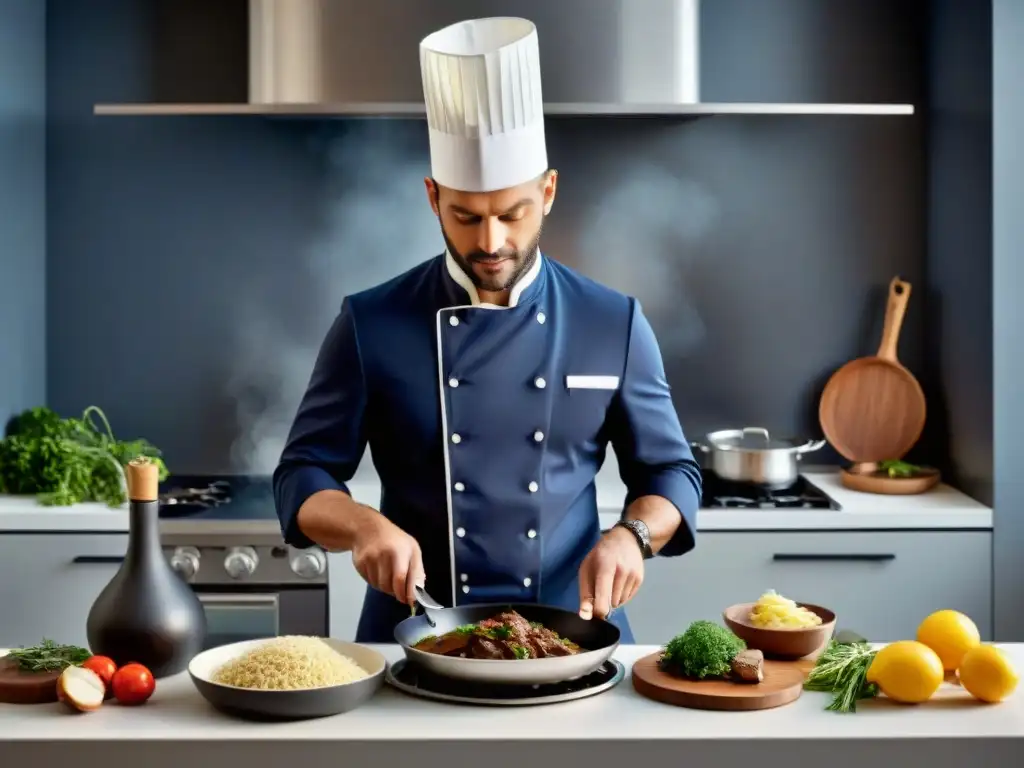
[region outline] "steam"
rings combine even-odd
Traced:
[[[437,222],[425,199],[422,178],[430,172],[425,132],[422,123],[372,120],[329,124],[310,140],[310,148],[325,170],[322,223],[311,244],[294,258],[295,269],[308,271],[282,304],[282,286],[270,283],[272,275],[253,275],[257,283],[239,287],[234,308],[237,334],[227,394],[234,404],[239,435],[231,448],[232,471],[269,475],[276,466],[315,361],[323,335],[337,313],[342,298],[385,281],[440,252],[443,247]],[[635,165],[615,173],[606,193],[578,220],[565,223],[571,228],[566,239],[585,263],[585,271],[600,282],[640,298],[646,313],[656,327],[664,356],[684,354],[703,341],[707,332],[685,287],[684,275],[700,255],[700,242],[719,216],[719,203],[702,187],[652,165]],[[292,315],[309,318],[298,329]]]
[[[640,299],[644,312],[658,328],[658,337],[663,356],[687,354],[706,339],[706,328],[692,300],[687,293],[683,274],[699,259],[699,243],[718,219],[719,202],[697,183],[676,177],[664,169],[646,165],[634,165],[615,177],[615,183],[606,187],[608,191],[588,212],[580,228],[588,273],[600,282]]]
[[[343,297],[384,282],[443,250],[437,221],[426,202],[422,181],[430,171],[422,124],[391,121],[354,121],[329,125],[311,139],[310,149],[325,167],[324,221],[312,244],[295,258],[296,269],[309,271],[306,279],[299,281],[303,295],[289,298],[288,303],[312,315],[313,331],[301,334],[286,324],[278,286],[264,285],[256,289],[267,296],[240,296],[234,327],[238,329],[234,363],[226,394],[234,401],[239,434],[231,449],[232,470],[253,474],[271,474],[278,462],[299,403],[306,388],[324,334],[338,311]],[[277,305],[281,311],[267,311]]]

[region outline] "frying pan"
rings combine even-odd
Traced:
[[[408,661],[438,675],[457,679],[496,684],[550,684],[573,679],[593,672],[612,656],[620,641],[620,629],[613,624],[601,619],[584,620],[575,612],[555,607],[535,604],[500,603],[459,606],[454,608],[428,609],[429,613],[410,617],[399,623],[394,630],[395,639],[402,647]],[[509,610],[516,611],[530,622],[539,622],[559,635],[576,643],[583,649],[578,655],[517,660],[497,660],[448,657],[416,650],[413,646],[427,636],[445,634],[459,626],[478,622]]]
[[[826,438],[841,455],[855,463],[902,459],[920,438],[926,420],[926,405],[924,393],[916,379],[897,359],[897,344],[911,289],[911,285],[897,277],[891,281],[881,342],[876,355],[857,359],[845,364],[831,376],[823,391],[819,406],[819,422]]]

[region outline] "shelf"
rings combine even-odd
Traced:
[[[552,116],[583,117],[649,117],[739,115],[913,115],[915,110],[912,104],[770,103],[633,104],[611,104],[554,103],[545,105],[545,113]],[[205,115],[306,116],[349,118],[415,118],[424,116],[424,105],[420,103],[269,104],[236,103],[214,104],[96,104],[94,114],[104,116],[201,116]]]

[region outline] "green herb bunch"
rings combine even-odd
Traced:
[[[63,506],[83,502],[102,502],[114,507],[125,503],[123,467],[136,456],[146,456],[158,463],[160,480],[166,479],[168,472],[158,449],[145,440],[121,441],[115,438],[105,415],[97,406],[89,406],[79,418],[62,418],[50,408],[42,407],[26,410],[9,421],[0,444],[0,493],[37,496],[39,502],[46,505]]]
[[[662,655],[660,663],[662,669],[669,673],[693,679],[703,679],[709,677],[724,677],[731,669],[731,661],[741,652],[746,649],[746,644],[729,630],[711,621],[700,620],[694,622],[681,634],[672,639],[667,645]]]
[[[866,642],[841,642],[833,639],[819,657],[814,668],[809,674],[804,685],[805,690],[832,693],[832,698],[826,710],[844,713],[855,712],[858,701],[872,698],[878,695],[878,687],[866,680],[867,672],[877,652]]]
[[[21,670],[32,672],[59,671],[69,666],[81,664],[92,656],[88,650],[77,646],[65,645],[60,645],[49,639],[44,639],[40,645],[9,650],[8,654],[16,663]]]
[[[893,478],[909,478],[920,472],[923,468],[900,460],[886,460],[878,463],[879,469],[887,473],[888,477]]]

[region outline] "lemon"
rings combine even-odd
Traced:
[[[886,697],[898,702],[911,704],[925,702],[937,691],[944,678],[943,664],[936,652],[926,645],[916,641],[900,641],[889,644],[878,651],[867,671],[866,678],[868,682],[875,683]]]
[[[972,649],[978,647],[981,642],[979,630],[976,625],[969,617],[957,611],[947,609],[931,613],[919,626],[916,638],[918,642],[925,644],[937,653],[946,671],[952,672],[958,669],[965,654]]]
[[[973,696],[983,702],[996,703],[1002,701],[1013,693],[1019,682],[1019,675],[1008,656],[1000,649],[991,645],[979,645],[966,653],[962,660],[959,671],[960,684]]]

